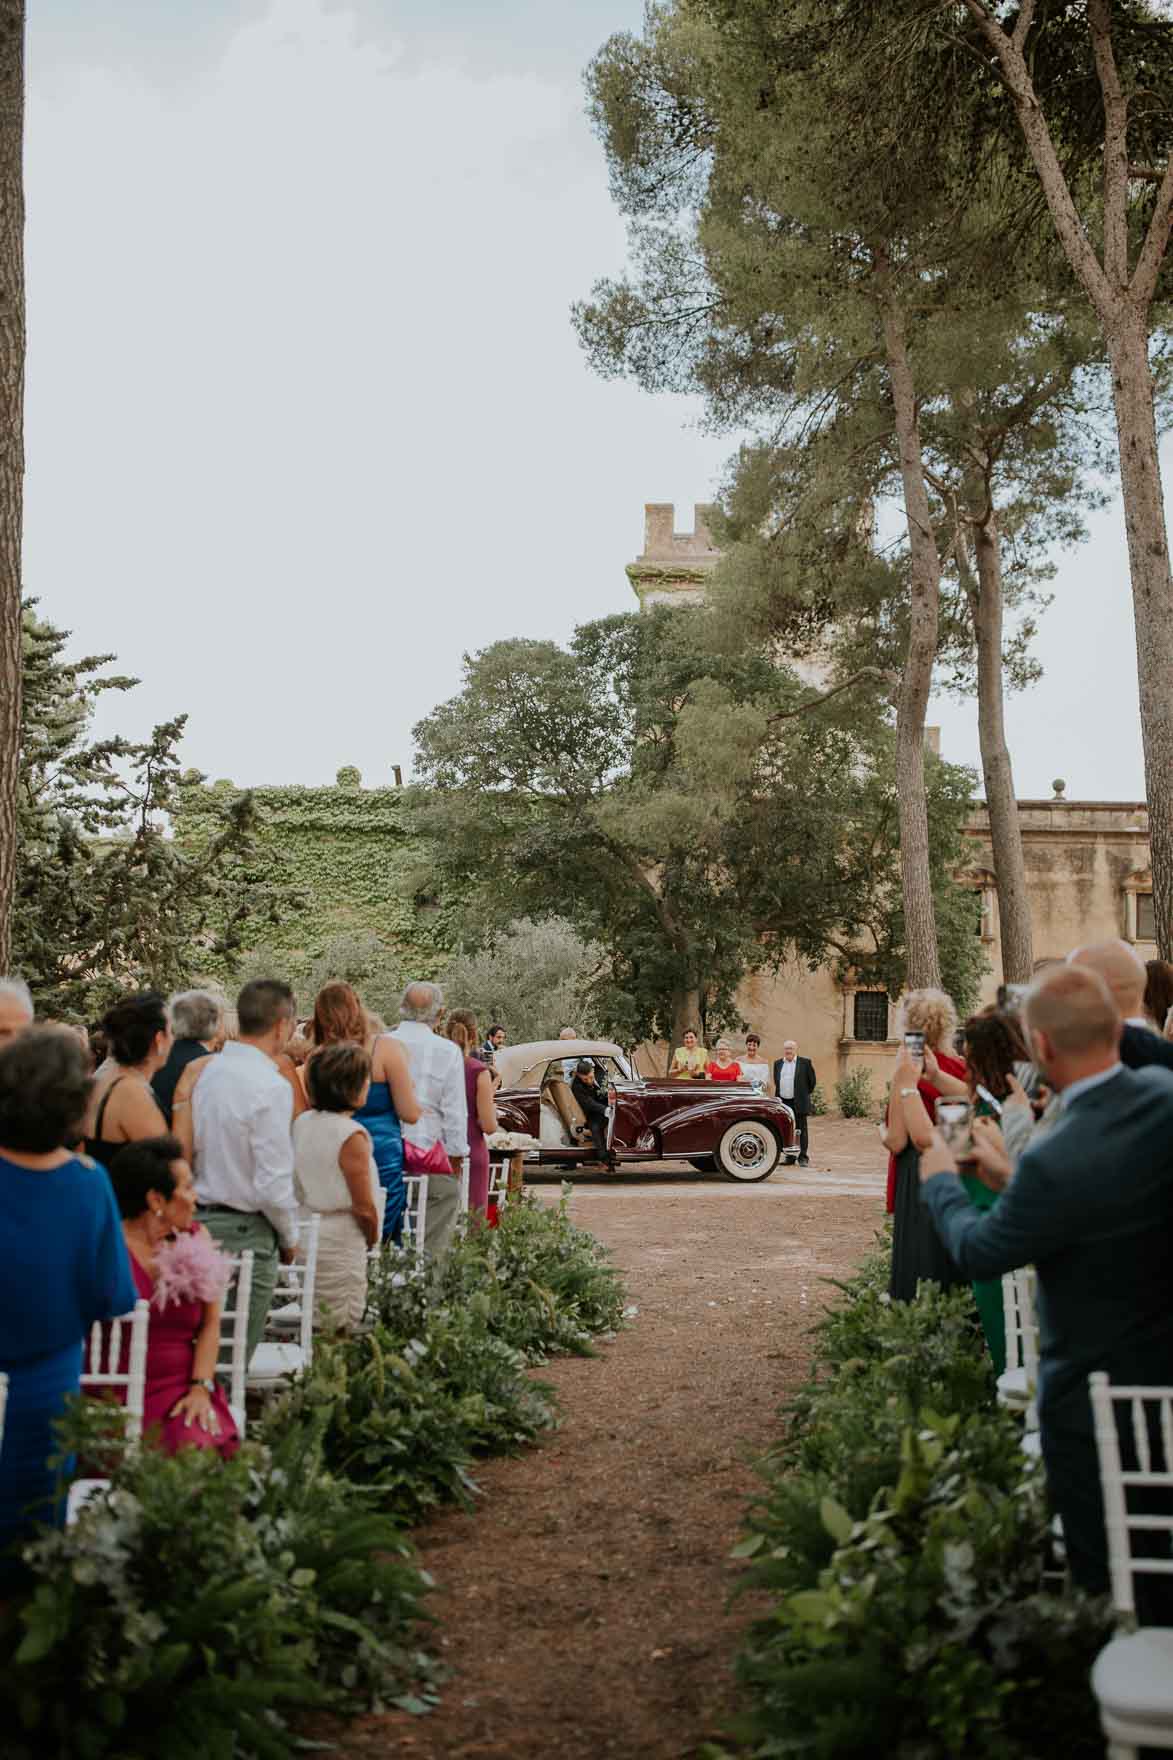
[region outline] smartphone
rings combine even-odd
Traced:
[[[904,1044],[910,1055],[919,1062],[923,1062],[925,1046],[925,1035],[923,1031],[905,1031]]]
[[[1002,1103],[982,1084],[978,1082],[976,1089],[977,1096],[990,1107],[996,1116],[1000,1117],[1003,1109]]]
[[[973,1103],[966,1099],[944,1096],[938,1099],[936,1107],[936,1122],[943,1141],[958,1161],[972,1158],[972,1135]]]

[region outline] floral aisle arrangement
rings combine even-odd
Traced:
[[[1087,1671],[1110,1629],[1109,1609],[1046,1576],[1049,1530],[1040,1469],[1020,1451],[1021,1424],[997,1404],[970,1292],[924,1288],[914,1304],[891,1304],[887,1298],[888,1252],[882,1248],[841,1291],[843,1299],[816,1327],[816,1359],[811,1378],[788,1410],[784,1438],[761,1464],[762,1491],[751,1507],[736,1555],[748,1562],[743,1586],[768,1593],[770,1610],[751,1625],[737,1665],[747,1704],[738,1732],[741,1754],[763,1760],[802,1755],[828,1760],[883,1753],[890,1760],[1059,1760],[1103,1754]]]
[[[531,1443],[557,1421],[551,1392],[529,1374],[530,1363],[619,1326],[623,1290],[600,1245],[570,1223],[565,1203],[550,1212],[528,1201],[509,1205],[500,1230],[471,1229],[443,1273],[418,1276],[410,1254],[394,1257],[374,1284],[371,1328],[351,1339],[321,1343],[310,1374],[270,1408],[260,1432],[227,1464],[208,1451],[124,1450],[121,1413],[83,1400],[71,1415],[61,1445],[111,1481],[66,1531],[47,1531],[26,1550],[34,1584],[29,1598],[0,1610],[0,1714],[5,1760],[286,1760],[303,1750],[289,1719],[306,1710],[354,1711],[392,1705],[424,1712],[436,1699],[441,1672],[428,1653],[426,1599],[431,1580],[416,1565],[406,1530],[431,1507],[475,1496],[474,1462]]]

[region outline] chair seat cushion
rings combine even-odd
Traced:
[[[1031,1396],[1025,1369],[1018,1368],[1004,1371],[997,1379],[997,1397],[1000,1403],[1008,1405],[1024,1405],[1029,1402]]]
[[[1119,1719],[1173,1728],[1173,1628],[1145,1627],[1135,1633],[1114,1637],[1098,1656],[1092,1670],[1093,1689],[1103,1711]]]
[[[300,1345],[269,1341],[263,1341],[256,1348],[247,1375],[247,1383],[251,1385],[286,1379],[300,1372],[304,1366],[304,1356]]]

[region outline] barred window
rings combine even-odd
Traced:
[[[888,1034],[888,998],[885,991],[857,991],[854,996],[854,1039],[866,1041],[886,1041]]]
[[[1137,896],[1137,921],[1136,938],[1141,941],[1156,941],[1155,916],[1153,894],[1149,892],[1139,892]]]

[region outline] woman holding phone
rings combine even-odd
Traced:
[[[951,1081],[965,1094],[965,1065],[947,1050],[956,1030],[956,1011],[950,998],[938,988],[909,992],[901,1010],[902,1047],[895,1066],[882,1140],[890,1152],[887,1207],[893,1218],[893,1246],[890,1294],[893,1300],[913,1300],[919,1281],[933,1281],[947,1288],[966,1282],[942,1243],[920,1195],[919,1156],[930,1140],[938,1089],[930,1078],[930,1071]]]

